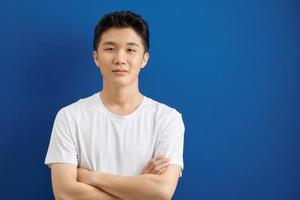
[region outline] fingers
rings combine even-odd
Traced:
[[[168,168],[164,167],[166,168],[162,168],[155,174],[159,175],[163,174],[163,172]]]
[[[169,164],[169,159],[167,158],[163,155],[158,155],[156,156],[150,160],[144,168],[142,174],[152,174],[159,175],[163,173],[167,168]]]
[[[149,165],[147,169],[151,172],[156,165],[163,159],[164,159],[164,156],[163,155],[159,155],[153,158],[149,161]]]
[[[153,166],[152,166],[154,162],[162,158],[164,158],[164,156],[162,155],[158,155],[156,156],[150,160],[146,166],[145,166],[144,170],[147,170],[148,171],[153,169]]]
[[[169,159],[164,157],[163,155],[160,155],[150,160],[149,165],[147,169],[151,174],[153,174],[162,173],[164,168],[165,168],[169,165],[168,164]]]
[[[151,172],[151,174],[156,174],[160,175],[161,174],[165,171],[169,164],[168,162],[164,162],[164,163],[159,164],[161,165],[157,165],[156,168],[155,166]]]

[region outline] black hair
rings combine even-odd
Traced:
[[[94,50],[98,50],[97,49],[101,39],[101,35],[107,30],[111,28],[131,28],[141,37],[143,45],[144,45],[145,52],[148,52],[149,48],[149,30],[148,23],[139,15],[130,11],[115,11],[117,12],[112,12],[107,14],[103,16],[97,24],[94,33],[94,37],[93,46]]]

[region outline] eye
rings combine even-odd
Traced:
[[[110,52],[114,51],[114,48],[110,47],[103,49],[108,52]]]
[[[129,49],[127,50],[129,53],[133,53],[137,51],[134,49]]]

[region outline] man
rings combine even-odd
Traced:
[[[174,192],[183,167],[183,154],[184,126],[181,114],[174,109],[141,94],[139,90],[138,77],[140,70],[146,65],[149,58],[149,33],[147,23],[138,15],[129,11],[108,13],[100,20],[95,29],[93,58],[103,77],[103,90],[65,107],[58,112],[55,120],[45,162],[51,169],[52,184],[54,193],[56,199],[90,199],[113,200],[117,199],[130,200],[167,200],[172,198]]]

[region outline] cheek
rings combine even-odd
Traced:
[[[131,63],[129,63],[133,66],[131,67],[138,68],[142,67],[143,63],[143,61],[140,57],[136,57],[132,59],[131,58]]]
[[[104,70],[106,70],[103,68],[107,68],[108,65],[109,67],[110,60],[107,56],[101,55],[98,57],[98,63],[101,69]]]

